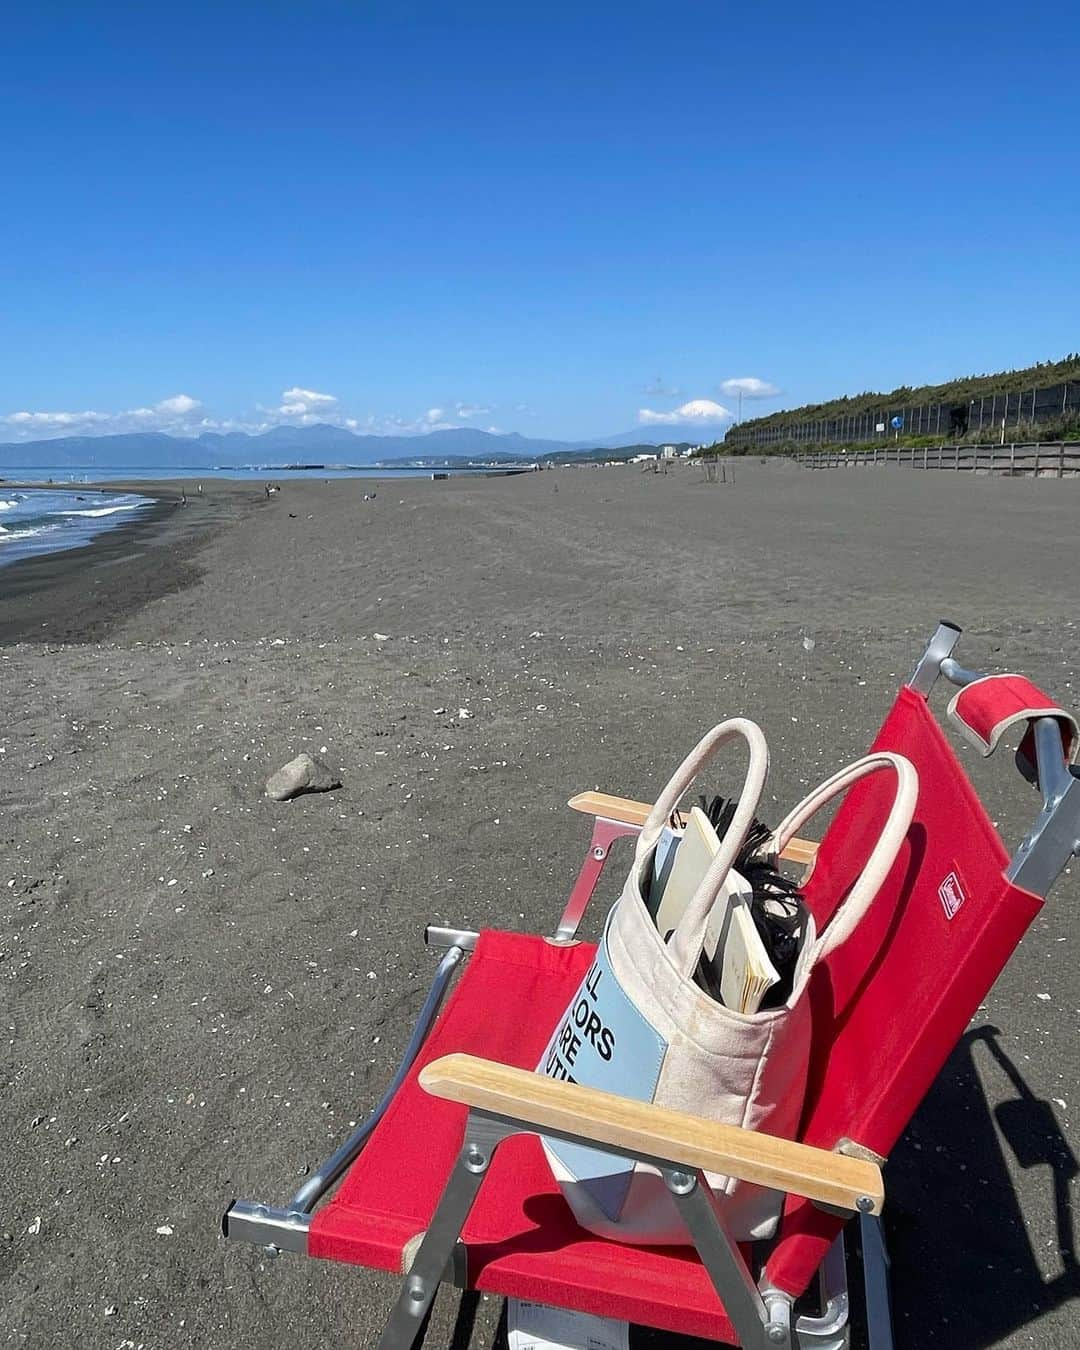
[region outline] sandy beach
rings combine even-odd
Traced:
[[[810,473],[788,462],[737,462],[734,484],[704,484],[696,470],[578,469],[486,480],[286,480],[270,502],[259,484],[211,480],[181,508],[176,484],[142,486],[164,502],[153,521],[117,530],[89,549],[0,570],[0,884],[0,990],[6,1030],[0,1086],[0,1343],[23,1346],[256,1348],[372,1344],[396,1290],[390,1278],[224,1244],[219,1215],[234,1196],[282,1201],[378,1099],[405,1044],[434,966],[421,941],[425,922],[552,930],[582,858],[589,829],[564,803],[586,787],[651,799],[699,732],[726,715],[760,720],[774,756],[767,803],[773,822],[804,788],[863,751],[939,617],[965,627],[961,658],[972,666],[1022,670],[1068,703],[1079,703],[1075,536],[1080,484],[879,468]],[[1062,880],[979,1016],[1060,1133],[1038,1141],[1047,1165],[1021,1167],[988,1114],[1017,1090],[981,1040],[958,1051],[886,1171],[901,1350],[1074,1346],[1080,1275],[1059,1256],[1079,1150],[1077,870]],[[1005,756],[985,762],[968,747],[959,752],[1010,845],[1022,836],[1038,805]],[[321,756],[343,779],[341,791],[274,804],[262,796],[266,776],[304,749]],[[458,1296],[443,1293],[428,1344],[445,1346]],[[593,933],[626,863],[615,858],[588,924]],[[497,1307],[481,1305],[472,1344],[490,1345]],[[928,1301],[918,1324],[904,1314],[915,1294]]]

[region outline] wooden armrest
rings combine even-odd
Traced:
[[[568,803],[571,808],[580,812],[632,825],[642,826],[652,808],[649,804],[593,791],[588,791],[572,797]],[[780,855],[785,859],[798,864],[810,864],[817,854],[818,846],[816,842],[794,837]]]
[[[861,1199],[866,1213],[880,1213],[885,1195],[880,1168],[873,1163],[623,1097],[464,1054],[451,1054],[426,1065],[419,1075],[420,1085],[430,1094],[517,1121],[536,1131],[554,1130],[588,1142],[659,1158],[676,1165],[735,1177],[841,1209],[856,1210]]]

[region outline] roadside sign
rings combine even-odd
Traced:
[[[891,420],[891,427],[896,430],[902,429],[904,423],[904,419],[902,415],[896,415]]]
[[[879,433],[884,433],[886,429],[886,426],[884,422],[876,423],[875,431]]]

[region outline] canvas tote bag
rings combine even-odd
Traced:
[[[788,814],[761,852],[779,852],[811,816],[869,773],[895,774],[896,789],[888,820],[860,876],[822,935],[817,935],[809,917],[790,995],[784,1005],[749,1015],[726,1009],[693,982],[713,902],[737,879],[729,875],[755,813],[768,770],[768,751],[762,731],[751,721],[735,717],[712,728],[686,757],[656,802],[639,836],[629,876],[607,919],[596,957],[547,1046],[537,1072],[781,1137],[794,1138],[803,1105],[811,1036],[810,1007],[804,991],[815,964],[852,933],[890,870],[910,824],[918,792],[917,774],[908,760],[891,752],[869,755],[831,776]],[[749,763],[735,815],[713,862],[667,943],[654,925],[643,896],[660,832],[695,777],[722,746],[741,739],[749,749]],[[657,1169],[584,1146],[543,1139],[548,1161],[579,1223],[599,1235],[642,1244],[685,1244],[689,1236]],[[708,1177],[737,1241],[772,1236],[783,1200],[777,1193],[723,1176]]]

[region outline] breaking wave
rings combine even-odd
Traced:
[[[131,493],[110,493],[50,487],[16,492],[0,499],[0,509],[4,514],[4,525],[0,526],[0,565],[47,553],[83,547],[105,532],[133,519],[155,503],[152,499]]]

